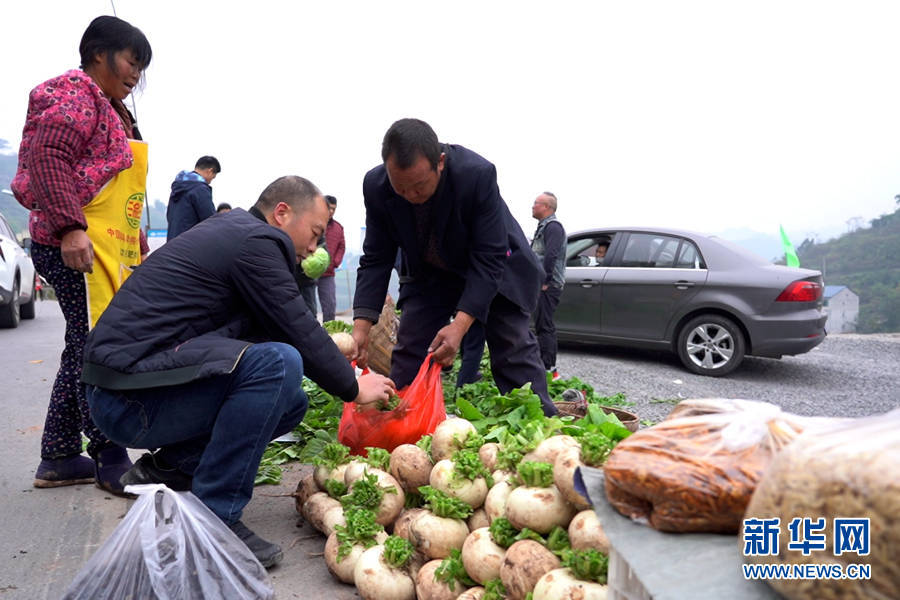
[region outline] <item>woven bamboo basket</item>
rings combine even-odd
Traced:
[[[390,372],[392,351],[397,341],[397,334],[399,327],[399,318],[395,311],[395,305],[392,299],[388,294],[378,321],[370,330],[368,352],[368,365],[370,369],[380,374],[388,376]]]

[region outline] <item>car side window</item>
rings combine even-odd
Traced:
[[[14,243],[17,239],[11,228],[3,218],[0,222],[0,234],[10,238]]]
[[[683,240],[675,266],[677,268],[695,269],[700,268],[700,260],[699,253],[693,243],[686,240]]]
[[[660,268],[671,268],[675,266],[676,258],[681,240],[675,237],[657,234],[632,233],[629,237],[622,259],[622,266],[627,267]]]

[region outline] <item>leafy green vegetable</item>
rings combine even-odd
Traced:
[[[304,274],[311,279],[317,279],[324,273],[327,268],[330,261],[330,256],[325,248],[318,247],[313,254],[309,255],[301,261],[301,267]]]
[[[608,564],[608,556],[594,549],[582,550],[573,550],[569,549],[562,552],[561,561],[564,567],[571,569],[576,578],[587,581],[593,581],[602,584],[607,584]]]
[[[326,467],[331,471],[338,466],[350,462],[349,448],[337,442],[326,444],[321,454],[313,459],[313,464]]]
[[[342,482],[330,478],[325,481],[324,486],[326,492],[333,498],[339,499],[347,493],[347,486]]]
[[[560,555],[565,549],[570,548],[570,539],[566,530],[559,526],[557,526],[552,529],[548,535],[546,543],[546,547],[555,554]]]
[[[470,450],[463,449],[455,452],[452,458],[454,466],[452,478],[458,483],[462,484],[466,481],[470,482],[480,477],[484,478],[487,484],[488,488],[493,487],[493,480],[490,473],[481,461],[477,452]]]
[[[466,519],[472,514],[473,510],[471,506],[457,499],[450,496],[445,493],[430,486],[421,486],[418,491],[421,493],[425,501],[424,506],[438,517],[462,519]]]
[[[388,467],[390,458],[390,454],[386,449],[373,447],[366,447],[367,454],[367,458],[364,459],[367,464],[377,469],[384,471],[388,471]]]
[[[435,579],[446,583],[451,591],[455,591],[455,585],[458,582],[465,586],[473,586],[477,584],[468,575],[462,563],[460,550],[451,548],[449,556],[444,559],[434,573]]]
[[[507,592],[503,584],[501,579],[497,578],[488,581],[484,583],[485,592],[481,600],[503,600],[507,597]]]
[[[525,527],[515,536],[515,541],[530,540],[535,541],[542,544],[546,546],[546,540],[537,532],[526,527]]]
[[[378,510],[385,493],[398,493],[394,486],[379,486],[377,476],[371,473],[365,473],[362,477],[356,480],[351,487],[350,492],[341,498],[341,503],[346,511],[352,508],[358,508],[372,510]]]
[[[339,525],[335,526],[336,537],[339,544],[337,556],[337,561],[340,562],[351,552],[354,545],[362,545],[365,549],[376,545],[375,536],[383,530],[382,526],[375,521],[376,517],[375,511],[359,509],[350,509],[345,512],[346,526]]]
[[[352,333],[353,325],[344,321],[338,320],[331,320],[323,323],[322,326],[328,334],[339,333]]]
[[[599,466],[604,463],[615,445],[614,441],[608,437],[598,432],[588,431],[578,439],[581,445],[581,458],[584,463],[591,466]]]
[[[426,435],[421,438],[415,445],[425,451],[429,458],[431,458],[431,451],[432,435]]]
[[[523,461],[518,465],[517,470],[519,477],[526,486],[533,487],[548,487],[553,484],[553,467],[548,463],[533,461]]]
[[[385,540],[383,556],[385,562],[390,566],[396,568],[401,568],[406,565],[413,553],[413,547],[406,539],[392,535]]]
[[[490,524],[489,530],[492,540],[500,547],[507,548],[514,543],[519,532],[505,517],[495,518]]]
[[[424,499],[420,493],[413,491],[411,491],[406,493],[405,497],[404,508],[408,509],[413,508],[418,508],[422,507],[424,503]]]

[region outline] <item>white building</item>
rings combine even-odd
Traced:
[[[859,313],[859,296],[847,287],[842,285],[836,285],[830,286],[826,285],[824,291],[824,303],[827,316],[826,329],[829,333],[852,333],[856,331]]]

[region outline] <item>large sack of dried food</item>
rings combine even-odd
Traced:
[[[769,580],[770,585],[790,600],[900,599],[900,452],[900,408],[884,415],[848,420],[824,431],[802,435],[775,459],[754,492],[746,513],[746,519],[780,519],[780,535],[777,556],[745,556],[745,562],[797,565],[826,565],[833,576],[835,566],[840,566],[840,573],[847,573],[848,565],[869,565],[871,579],[842,579],[824,578],[801,580]],[[824,549],[811,549],[806,557],[801,550],[788,547],[793,541],[789,527],[794,518],[811,519],[824,528],[813,532],[816,538],[824,533]],[[847,519],[868,519],[870,535],[857,538],[839,533],[838,556],[835,556],[836,518],[839,526]],[[867,555],[863,546],[867,540],[869,545]]]
[[[609,501],[620,513],[662,531],[733,533],[737,532],[754,488],[775,454],[799,435],[813,420],[783,412],[780,408],[769,403],[740,400],[686,400],[673,409],[673,416],[654,426],[635,433],[618,444],[604,465],[606,494]]]

